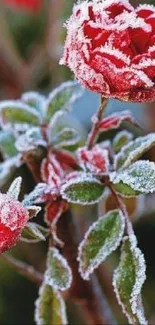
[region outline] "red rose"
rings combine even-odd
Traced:
[[[25,9],[29,11],[38,12],[40,9],[43,2],[43,0],[3,0],[3,2],[10,6],[17,7],[15,8]]]
[[[103,94],[106,98],[113,97],[123,100],[140,102],[151,101],[155,100],[155,7],[150,5],[140,5],[136,10],[131,6],[127,0],[93,0],[91,1],[84,1],[74,6],[73,13],[66,25],[67,29],[67,37],[63,57],[60,62],[68,66],[74,73],[76,78],[85,86],[91,90]]]
[[[8,250],[14,246],[20,238],[22,232],[28,221],[31,216],[29,213],[29,209],[36,208],[36,213],[33,214],[36,215],[39,211],[39,209],[34,206],[26,207],[23,206],[18,200],[18,198],[21,186],[21,181],[22,181],[21,177],[19,177],[14,180],[9,189],[7,193],[8,194],[4,194],[0,193],[0,254]]]

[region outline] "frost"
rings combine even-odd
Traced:
[[[46,237],[44,235],[44,228],[41,226],[33,222],[28,222],[23,231],[21,236],[21,240],[22,242],[31,243],[37,243],[41,241],[45,241],[46,239]]]
[[[112,48],[109,44],[105,44],[107,45],[100,47],[100,49],[96,48],[98,49],[94,50],[94,53],[99,51],[100,53],[104,53],[109,54],[115,57],[120,60],[121,60],[128,65],[130,65],[131,61],[130,57],[129,57],[119,50],[113,47]]]
[[[84,239],[81,243],[79,247],[78,252],[79,270],[83,279],[89,280],[90,275],[112,252],[116,250],[120,243],[122,239],[124,231],[125,223],[125,218],[120,210],[112,210],[102,217],[99,218],[99,220],[92,224],[92,225],[86,233]]]
[[[6,123],[15,124],[22,123],[31,124],[35,124],[37,125],[41,123],[41,117],[39,113],[33,108],[19,100],[10,100],[6,101],[2,101],[0,104],[0,110],[2,125]]]
[[[31,192],[27,195],[25,197],[22,203],[23,203],[24,206],[29,207],[35,203],[44,193],[47,187],[47,184],[43,183],[38,183],[32,192]]]
[[[48,252],[47,261],[47,269],[45,273],[45,283],[46,283],[54,289],[63,291],[70,288],[72,281],[72,272],[68,264],[66,259],[59,253],[58,249],[51,247]]]
[[[21,177],[17,177],[12,183],[9,188],[7,194],[9,197],[15,200],[19,200],[18,199],[20,193],[22,181],[22,178]]]
[[[153,146],[155,145],[155,133],[151,133],[146,136],[142,137],[140,137],[134,140],[129,142],[128,144],[123,147],[122,148],[120,152],[114,157],[114,168],[116,169],[120,168],[123,169],[127,167],[141,156]]]
[[[74,203],[82,205],[88,205],[97,203],[102,197],[104,193],[104,187],[102,183],[90,174],[80,173],[76,178],[72,178],[62,185],[61,190],[61,197],[71,203]]]
[[[131,112],[126,110],[119,113],[114,113],[110,115],[109,116],[104,118],[100,123],[99,128],[100,128],[100,132],[109,131],[107,130],[119,128],[122,122],[127,121],[125,122],[129,122],[133,124],[136,124],[134,119],[131,113]]]
[[[128,130],[125,130],[118,132],[114,138],[113,141],[113,143],[112,143],[114,151],[117,152],[124,146],[128,144],[128,142],[132,140],[133,138],[133,134],[127,131]]]
[[[107,173],[109,170],[110,163],[109,160],[109,154],[107,149],[102,149],[104,148],[100,145],[96,145],[93,147],[94,148],[90,150],[86,147],[79,148],[77,151],[77,156],[81,167],[84,171],[88,171],[92,173],[97,175]]]
[[[42,95],[34,91],[30,91],[30,92],[23,93],[21,97],[22,102],[23,101],[30,106],[34,107],[38,112],[39,110],[39,112],[44,118],[45,112],[45,103],[46,99],[45,96]]]
[[[56,324],[57,322],[62,325],[66,325],[68,324],[67,320],[66,311],[66,307],[63,299],[60,293],[46,284],[47,283],[43,282],[39,290],[39,297],[35,303],[35,320],[37,325],[47,325]]]
[[[46,105],[46,109],[47,119],[51,119],[50,118],[56,111],[61,110],[70,110],[73,103],[81,96],[83,92],[82,88],[78,82],[74,81],[69,81],[60,85],[59,87],[52,91],[47,100]]]
[[[139,248],[137,248],[137,241],[135,235],[131,235],[130,237],[124,237],[124,243],[122,248],[122,252],[121,259],[120,263],[114,274],[113,283],[114,288],[116,295],[118,301],[121,306],[124,313],[127,317],[130,324],[136,323],[138,322],[142,325],[147,324],[144,314],[144,312],[141,300],[141,290],[146,278],[145,273],[146,269],[144,257]]]
[[[41,211],[41,207],[37,206],[36,206],[32,205],[34,206],[29,206],[28,205],[27,210],[29,214],[29,219],[36,217],[39,212]]]
[[[146,194],[155,192],[155,163],[153,162],[140,160],[130,165],[127,169],[121,171],[111,173],[110,175],[110,179],[112,183],[117,184],[121,182],[128,185],[129,186],[135,191]]]
[[[18,151],[21,152],[25,152],[36,149],[36,147],[40,146],[45,147],[47,146],[47,144],[45,140],[43,139],[42,134],[40,129],[36,127],[29,129],[27,132],[20,136],[19,137],[16,141],[15,145]]]
[[[78,131],[74,130],[76,129],[65,127],[67,128],[63,128],[57,135],[55,141],[53,138],[53,143],[54,147],[58,148],[70,146],[76,145],[79,141],[80,140],[80,136],[78,132]]]

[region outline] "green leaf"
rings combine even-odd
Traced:
[[[46,141],[43,138],[41,130],[37,127],[32,127],[34,128],[31,128],[25,133],[20,136],[19,137],[16,142],[15,145],[19,152],[26,152],[31,150],[35,150],[38,146],[46,147],[47,145]]]
[[[120,193],[122,196],[127,197],[134,197],[140,194],[142,194],[138,191],[134,191],[129,185],[125,184],[121,181],[117,184],[113,184],[114,187],[117,193]]]
[[[15,146],[15,138],[13,134],[10,130],[2,130],[0,133],[0,150],[2,154],[5,159],[11,157],[15,156],[17,154],[17,150]]]
[[[45,96],[44,96],[39,93],[32,91],[28,92],[27,92],[23,94],[22,95],[21,100],[30,106],[32,106],[34,108],[44,117],[45,113],[45,108],[46,100]]]
[[[79,173],[80,175],[81,176],[72,179],[64,184],[61,189],[61,194],[63,198],[69,202],[78,204],[83,205],[88,205],[93,204],[97,202],[102,198],[104,189],[104,185],[99,181],[95,178],[91,177],[91,175]]]
[[[118,132],[114,138],[113,141],[112,146],[115,153],[119,152],[123,146],[127,145],[129,141],[131,141],[133,137],[132,133],[129,132],[125,130]]]
[[[139,194],[145,193],[146,194],[155,192],[155,164],[154,162],[144,161],[137,161],[129,166],[127,170],[121,170],[117,172],[114,172],[110,174],[110,179],[113,184],[118,184],[122,186],[122,183],[126,185],[136,192],[139,192]]]
[[[54,147],[58,148],[62,148],[75,145],[80,141],[80,137],[78,131],[74,130],[76,129],[65,127],[67,128],[63,128],[57,135],[55,139],[53,139],[53,143]]]
[[[40,125],[41,121],[41,117],[39,113],[33,108],[25,104],[21,101],[16,100],[12,101],[11,100],[9,101],[4,101],[0,103],[0,113],[2,120],[4,124],[8,123],[15,124],[20,124],[24,123],[29,124]]]
[[[132,163],[137,160],[146,152],[153,146],[155,145],[155,133],[153,133],[143,137],[140,137],[134,140],[129,142],[126,146],[122,147],[122,149],[115,157],[114,161],[114,165],[115,169],[117,169],[121,168],[122,169],[126,168]]]
[[[54,248],[55,247],[49,249],[47,260],[47,269],[45,273],[45,279],[46,283],[57,290],[59,290],[63,291],[69,288],[70,288],[72,281],[72,273],[70,268],[68,264],[66,259],[59,253],[58,249]]]
[[[48,231],[45,232],[45,228],[35,223],[31,222],[29,222],[25,227],[22,233],[21,240],[21,241],[29,243],[36,243],[40,241],[45,241],[46,239],[47,234],[48,236]],[[45,235],[46,233],[46,237]]]
[[[79,269],[82,276],[85,280],[89,279],[91,273],[115,250],[116,250],[120,243],[122,239],[124,231],[125,224],[124,217],[120,210],[112,210],[102,217],[100,217],[98,221],[93,224],[86,233],[84,239],[80,245],[79,248],[78,258],[79,262]]]
[[[35,320],[37,325],[65,325],[69,322],[67,322],[66,309],[65,303],[60,294],[60,293],[44,282],[40,288],[39,293],[39,297],[37,300],[35,304]]]
[[[82,88],[78,82],[74,81],[68,81],[70,82],[66,82],[61,85],[53,91],[51,93],[48,98],[47,103],[46,120],[49,121],[54,114],[59,110],[70,110],[71,106],[75,101],[75,100],[81,96],[83,92]]]
[[[118,301],[121,306],[124,313],[128,319],[129,323],[134,324],[143,324],[141,325],[147,324],[144,314],[141,298],[141,290],[146,277],[145,272],[146,266],[145,268],[145,263],[143,255],[137,245],[136,237],[132,234],[131,238],[125,237],[124,242],[122,249],[121,258],[119,265],[114,274],[113,284],[114,288]]]

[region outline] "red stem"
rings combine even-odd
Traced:
[[[103,97],[101,97],[101,106],[99,108],[97,113],[94,117],[93,126],[91,131],[88,137],[87,143],[88,149],[91,149],[95,143],[97,139],[99,132],[99,125],[103,115],[104,110],[107,104],[108,99],[107,99]]]

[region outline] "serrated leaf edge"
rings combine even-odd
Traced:
[[[116,209],[110,211],[105,215],[104,216],[99,218],[95,223],[93,223],[85,234],[83,241],[80,244],[78,248],[78,255],[77,260],[79,263],[79,271],[81,275],[84,280],[89,280],[91,273],[103,262],[104,262],[107,257],[108,256],[114,251],[117,249],[120,244],[124,233],[125,225],[125,219],[123,214],[121,211],[121,210]],[[86,271],[83,271],[83,265],[81,257],[82,253],[82,250],[88,237],[92,230],[94,230],[99,221],[102,219],[108,218],[109,216],[112,212],[119,212],[121,219],[122,222],[121,223],[120,235],[118,236],[113,248],[110,249],[108,255],[107,254],[103,254],[104,249],[102,248],[101,248],[99,253],[96,258],[92,260],[91,264],[89,266]]]
[[[141,251],[137,246],[137,240],[134,234],[130,235],[130,237],[124,237],[123,242],[124,242],[128,239],[130,240],[131,248],[132,251],[135,256],[138,260],[138,261],[140,267],[138,271],[136,281],[134,285],[130,300],[131,306],[131,307],[133,314],[137,316],[141,325],[147,325],[148,323],[144,315],[143,309],[138,308],[138,299],[141,299],[141,290],[146,278],[146,266],[144,258],[144,256]],[[126,316],[132,325],[133,321],[129,314],[127,312],[124,305],[121,301],[117,287],[116,283],[117,283],[118,272],[119,270],[119,265],[118,267],[114,272],[113,281],[113,285],[116,296],[119,304],[122,308],[123,312]],[[122,248],[123,250],[123,245]]]
[[[40,302],[40,298],[43,292],[44,288],[47,284],[44,282],[43,282],[39,290],[39,296],[37,300],[35,302],[35,314],[34,318],[37,325],[45,325],[43,321],[43,320],[40,319],[39,308]],[[66,306],[64,301],[61,295],[58,291],[53,288],[52,288],[54,293],[59,301],[60,303],[60,308],[62,320],[62,324],[60,325],[66,325],[68,324],[66,312]]]
[[[47,256],[47,269],[45,273],[45,280],[44,280],[46,284],[47,284],[56,290],[64,291],[70,288],[72,283],[73,278],[71,269],[66,259],[60,254],[58,249],[54,247],[50,247]],[[50,260],[50,254],[52,254],[54,258],[58,260],[66,270],[68,274],[68,283],[67,281],[66,286],[61,286],[61,287],[57,285],[56,280],[51,277],[49,278],[48,271]]]

